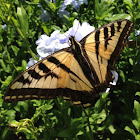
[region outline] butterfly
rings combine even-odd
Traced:
[[[71,36],[69,39],[71,43],[71,46],[67,48],[61,50],[41,60],[29,68],[17,77],[8,87],[4,96],[4,102],[10,102],[22,100],[35,99],[54,99],[60,96],[66,100],[70,100],[74,105],[80,105],[86,108],[86,107],[93,106],[99,97],[99,93],[105,91],[109,85],[109,83],[113,81],[114,77],[111,71],[114,67],[116,61],[122,51],[123,47],[125,46],[125,42],[129,35],[131,31],[133,26],[132,22],[126,19],[122,19],[110,23],[97,29],[86,36],[80,42],[76,41],[74,36]]]

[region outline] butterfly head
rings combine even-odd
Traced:
[[[74,36],[70,36],[69,39],[71,45],[72,51],[76,52],[77,54],[80,53],[81,55],[81,44],[76,40]]]

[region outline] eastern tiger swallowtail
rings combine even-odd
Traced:
[[[133,25],[131,21],[124,19],[118,20],[101,27],[94,31],[89,34],[85,37],[78,43],[72,35],[69,39],[72,45],[68,48],[63,49],[43,59],[29,68],[20,75],[11,83],[6,91],[4,98],[5,101],[8,102],[31,99],[53,99],[59,96],[63,97],[64,99],[69,100],[75,105],[81,105],[84,107],[88,107],[94,104],[99,97],[99,93],[105,91],[111,81],[113,81],[113,76],[110,69],[114,69],[114,65],[125,44],[125,41],[129,35]]]

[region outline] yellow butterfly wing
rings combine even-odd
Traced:
[[[93,96],[92,92],[95,90],[92,86],[88,80],[84,75],[80,65],[79,64],[75,58],[72,53],[69,52],[69,49],[64,49],[40,61],[28,69],[19,76],[11,83],[6,92],[4,98],[5,101],[8,102],[23,100],[32,99],[53,99],[61,95],[64,99],[69,100],[74,104],[76,105],[80,105],[87,106],[93,104],[96,97],[98,97],[98,94]]]
[[[118,20],[114,22],[108,24],[99,28],[95,31],[91,33],[83,39],[80,42],[84,48],[82,49],[84,49],[90,64],[91,64],[93,76],[96,84],[95,85],[96,87],[100,87],[100,89],[105,90],[109,83],[109,82],[113,80],[112,78],[113,78],[111,71],[112,68],[112,70],[114,69],[114,65],[122,50],[125,44],[125,42],[129,35],[132,29],[133,25],[134,24],[130,21],[125,19],[121,19],[123,20]]]

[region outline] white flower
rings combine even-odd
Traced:
[[[116,84],[118,80],[118,73],[115,71],[111,70],[112,74],[113,74],[114,78],[113,82],[110,82],[111,85],[116,85]]]
[[[29,58],[29,62],[27,64],[26,69],[27,69],[36,63],[37,63],[37,60],[32,59],[34,58]]]
[[[140,30],[137,30],[135,34],[137,35],[135,36],[139,36],[140,34]]]
[[[4,30],[6,30],[7,29],[7,25],[5,23],[2,28]]]
[[[56,31],[54,31],[49,38],[47,35],[41,35],[41,36],[36,42],[37,46],[38,44],[37,51],[40,56],[41,57],[43,58],[63,48],[69,47],[68,46],[68,44],[66,43],[61,44],[59,39],[58,39],[60,35],[59,33],[61,32],[58,30]]]
[[[82,26],[77,19],[75,19],[73,25],[73,27],[72,27],[65,33],[61,35],[60,36],[59,38],[60,42],[64,42],[69,39],[70,36],[74,36],[77,41],[79,41],[83,38],[90,33],[95,30],[95,27],[91,26],[90,25],[90,24],[86,22],[82,23]]]
[[[56,2],[56,0],[44,0],[47,2]]]
[[[79,5],[80,5],[84,3],[85,3],[87,6],[88,2],[87,0],[78,0]]]
[[[65,5],[65,8],[68,7],[66,6],[72,4],[74,9],[78,10],[77,9],[81,6],[80,5],[84,3],[87,4],[88,4],[88,1],[86,0],[64,0],[64,3],[62,5]],[[63,7],[64,7],[64,6],[63,6]]]
[[[111,70],[112,75],[113,73],[114,79],[113,81],[108,84],[113,85],[115,86],[118,80],[118,73],[115,71]],[[109,92],[110,88],[107,88],[105,92]]]

